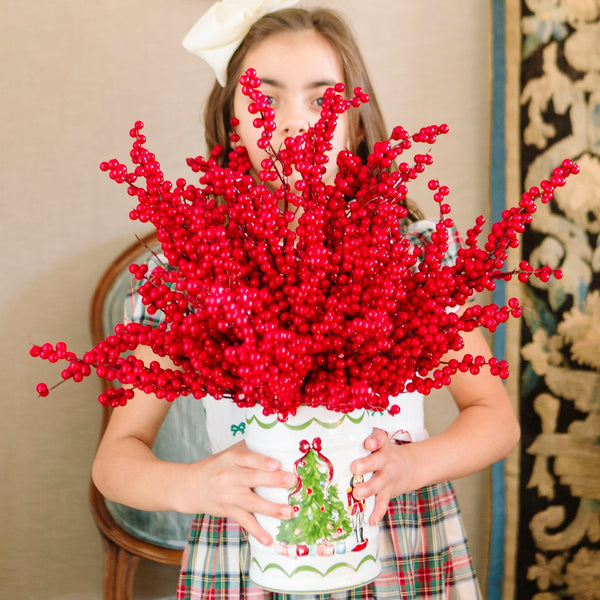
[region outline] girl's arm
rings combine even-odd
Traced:
[[[100,444],[93,465],[92,475],[94,482],[103,495],[112,500],[144,510],[173,510],[186,513],[202,513],[233,518],[264,544],[271,544],[271,538],[258,524],[252,513],[259,513],[279,518],[290,518],[291,507],[270,502],[255,494],[252,488],[259,486],[288,488],[294,485],[296,478],[293,474],[282,471],[278,462],[268,457],[252,452],[241,442],[222,452],[191,464],[170,462],[158,459],[151,450],[161,425],[169,410],[169,403],[136,390],[134,398],[125,406],[114,409]],[[136,355],[147,363],[158,359],[162,366],[175,368],[169,360],[159,359],[148,349],[143,349]]]
[[[389,441],[385,431],[377,428],[365,442],[365,446],[373,454],[354,462],[353,471],[359,475],[374,471],[374,476],[355,491],[358,498],[377,494],[374,511],[369,522],[376,523],[384,516],[389,500],[399,494],[418,489],[426,485],[458,478],[474,473],[504,457],[517,444],[520,434],[519,424],[502,381],[484,366],[477,375],[459,372],[454,375],[450,389],[459,411],[458,416],[446,430],[424,441],[401,445]],[[479,330],[462,335],[466,346],[460,354],[453,353],[445,358],[460,358],[461,354],[483,355],[488,359],[491,355],[490,349]]]

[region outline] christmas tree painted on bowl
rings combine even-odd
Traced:
[[[311,546],[317,545],[319,554],[334,554],[333,542],[347,538],[352,531],[352,525],[344,503],[340,498],[336,484],[332,482],[334,470],[333,464],[322,452],[321,438],[313,438],[312,445],[305,439],[300,444],[300,450],[303,454],[294,464],[294,470],[298,477],[297,487],[290,493],[288,500],[294,511],[294,518],[280,523],[277,540],[289,546],[295,546],[296,554],[300,556],[308,554]]]

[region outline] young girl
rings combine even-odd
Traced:
[[[398,399],[402,411],[395,417],[385,415],[364,443],[371,454],[352,463],[357,482],[352,491],[357,501],[375,495],[375,510],[364,518],[381,526],[380,554],[383,572],[375,581],[361,588],[311,598],[475,599],[479,596],[450,480],[472,474],[506,455],[518,441],[518,425],[509,400],[499,379],[483,369],[477,376],[458,372],[449,387],[460,413],[447,431],[429,438],[423,425],[423,399],[414,393]],[[267,545],[273,540],[257,523],[253,512],[284,519],[291,518],[291,507],[266,501],[252,491],[257,486],[289,488],[297,482],[294,474],[282,471],[275,460],[252,452],[229,434],[229,424],[241,420],[235,404],[207,399],[205,403],[212,456],[191,465],[158,460],[151,452],[154,439],[169,409],[169,403],[136,391],[135,399],[113,413],[93,466],[93,480],[106,497],[144,510],[172,510],[197,514],[184,556],[177,598],[260,599],[285,597],[256,587],[248,578],[248,532]],[[370,95],[370,102],[342,115],[333,140],[332,156],[345,147],[365,158],[375,141],[388,138],[360,53],[347,26],[331,10],[288,8],[296,0],[264,2],[250,0],[219,3],[204,16],[186,38],[185,46],[209,61],[219,78],[210,95],[205,113],[207,146],[222,145],[228,155],[231,117],[238,117],[241,141],[248,149],[253,169],[258,172],[265,153],[256,146],[258,134],[238,83],[239,75],[252,66],[262,79],[261,91],[270,98],[278,126],[272,142],[276,149],[285,137],[297,135],[318,119],[323,91],[340,81],[349,89],[360,86]],[[464,335],[465,352],[490,356],[489,349],[478,330]],[[415,210],[406,234],[428,235],[432,224],[419,220]],[[335,175],[335,160],[329,161],[324,179],[330,183]],[[144,320],[143,308],[138,301],[133,318]],[[137,353],[146,362],[158,358],[142,350]],[[360,483],[362,474],[373,472],[371,480]]]

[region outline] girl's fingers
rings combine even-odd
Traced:
[[[366,499],[372,496],[376,497],[373,510],[369,518],[369,523],[374,526],[383,518],[386,513],[391,495],[390,494],[388,484],[388,479],[381,470],[374,473],[373,477],[368,481],[357,485],[354,489],[353,495],[358,499]]]
[[[240,466],[265,471],[276,471],[280,469],[281,465],[276,459],[258,453],[250,450],[246,447],[245,442],[240,442],[224,451],[224,453],[231,453],[234,458],[235,463]]]
[[[251,451],[247,449],[244,442],[241,442],[225,451],[224,455],[230,452],[233,459],[233,465],[236,467],[229,471],[229,476],[237,482],[242,483],[249,488],[262,487],[279,487],[288,489],[296,485],[297,481],[297,476],[290,472],[282,471],[278,461],[267,456]]]
[[[374,428],[372,434],[367,437],[364,443],[365,449],[369,450],[371,454],[358,460],[354,461],[351,468],[353,473],[359,475],[364,474],[378,470],[382,468],[384,463],[381,459],[380,450],[387,444],[389,440],[387,432],[379,428]]]
[[[249,488],[265,487],[270,488],[283,488],[287,490],[294,487],[297,483],[298,479],[294,474],[284,471],[279,471],[271,472],[245,468],[247,469],[241,469],[233,475],[238,478],[238,482]]]
[[[259,514],[285,520],[291,518],[293,514],[293,510],[291,506],[287,504],[280,504],[267,500],[256,494],[253,494],[252,501],[240,507],[245,510],[257,514]]]
[[[351,469],[353,474],[360,475],[364,475],[368,473],[382,470],[387,465],[388,461],[383,451],[376,451],[369,455],[360,459],[355,460],[352,464]]]
[[[286,504],[279,504],[271,502],[253,493],[251,498],[242,506],[233,507],[229,512],[232,518],[236,521],[264,545],[270,545],[273,541],[271,536],[263,529],[255,518],[255,514],[259,514],[272,517],[281,520],[285,520],[291,518],[293,514],[293,508]]]
[[[250,471],[252,471],[255,478],[249,487],[282,487],[288,489],[296,485],[297,481],[297,476],[290,472],[281,470],[281,466],[279,462],[274,459],[247,449],[244,443],[237,448],[236,461],[238,466],[245,467]]]
[[[245,511],[240,511],[239,515],[232,512],[231,518],[233,519],[251,535],[261,542],[263,545],[268,546],[273,542],[272,536],[260,526],[253,514]]]
[[[353,494],[358,499],[365,499],[373,495],[379,495],[382,491],[386,489],[388,482],[388,478],[385,476],[383,471],[375,471],[372,477],[368,480],[355,486]]]
[[[365,439],[364,445],[367,450],[374,452],[380,449],[387,443],[389,438],[387,433],[385,430],[378,428],[374,428],[372,434]]]
[[[390,498],[388,494],[379,494],[376,496],[375,505],[373,511],[369,519],[369,523],[374,526],[378,524],[383,518],[386,514]]]

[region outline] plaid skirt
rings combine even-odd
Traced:
[[[426,487],[411,493],[402,495],[391,501],[386,516],[380,524],[379,553],[383,571],[374,581],[360,588],[324,594],[285,594],[270,592],[254,585],[248,576],[250,554],[247,533],[236,523],[227,519],[198,514],[193,522],[187,547],[184,553],[177,593],[177,600],[379,600],[383,599],[406,600],[479,600],[480,596],[454,493],[450,482]]]

